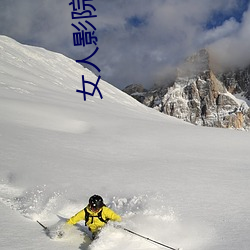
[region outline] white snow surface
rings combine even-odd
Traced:
[[[36,221],[37,219],[53,230],[56,226],[65,224],[58,216],[68,218],[86,206],[90,195],[97,194],[103,196],[105,203],[123,217],[122,226],[149,238],[175,248],[186,250],[250,250],[250,161],[249,150],[250,136],[249,132],[193,126],[144,106],[103,80],[98,85],[103,96],[101,100],[97,92],[94,97],[87,96],[87,101],[75,90],[82,88],[81,78],[82,74],[90,81],[95,82],[98,77],[74,61],[59,54],[40,48],[22,45],[7,37],[0,35],[0,201],[1,222],[0,249],[6,250],[21,249],[31,249],[134,250],[141,249],[146,250],[165,249],[161,246],[117,228],[110,223],[103,229],[98,239],[91,243],[84,233],[86,229],[83,222],[66,230],[62,239],[48,237]]]

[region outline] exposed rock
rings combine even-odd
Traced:
[[[142,84],[132,84],[130,85],[129,85],[126,87],[125,88],[123,91],[128,94],[130,95],[136,93],[136,92],[141,93],[148,91],[144,88]]]
[[[219,74],[218,75],[218,79],[223,82],[230,93],[235,94],[240,93],[249,100],[250,100],[250,66],[249,66],[244,69],[229,70],[226,72]]]
[[[143,102],[145,98],[145,95],[147,91],[143,86],[144,85],[138,84],[133,84],[129,85],[123,89],[124,92],[132,96],[137,100],[140,102]]]

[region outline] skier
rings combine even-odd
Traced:
[[[105,226],[106,223],[110,220],[119,222],[121,221],[121,217],[112,210],[110,208],[106,207],[101,196],[97,195],[94,195],[89,198],[89,203],[86,207],[70,218],[67,222],[67,224],[71,225],[75,224],[81,220],[85,220],[85,224],[89,229],[92,233],[92,238],[94,239],[97,235],[101,228]]]

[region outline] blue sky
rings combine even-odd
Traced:
[[[225,13],[224,14],[223,9],[214,11],[211,15],[211,17],[208,21],[206,25],[206,28],[209,29],[215,28],[222,25],[225,21],[233,17],[237,22],[241,23],[242,21],[243,16],[244,12],[246,12],[248,8],[249,0],[239,0],[235,9],[234,7],[228,14],[227,12]]]
[[[127,22],[128,26],[137,28],[143,26],[147,25],[147,17],[145,16],[141,16],[136,15],[132,16],[128,18],[127,17]]]
[[[250,63],[249,57],[250,45],[250,19],[249,0],[147,0],[93,0],[92,4],[96,9],[97,17],[90,20],[97,29],[95,33],[98,38],[98,52],[91,59],[101,70],[101,75],[103,79],[120,88],[132,83],[142,83],[148,88],[156,82],[166,81],[174,68],[185,58],[202,48],[209,48],[216,57],[216,60],[224,64],[245,64]],[[74,46],[72,37],[75,30],[71,25],[73,21],[71,17],[72,7],[68,5],[71,0],[45,0],[41,1],[27,0],[18,1],[0,0],[0,33],[11,37],[23,43],[39,46],[62,53],[76,60],[82,59],[90,55],[94,50],[96,46]]]

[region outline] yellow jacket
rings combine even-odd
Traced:
[[[109,220],[121,222],[121,217],[112,210],[109,208],[105,206],[103,206],[99,211],[95,212],[91,211],[88,207],[86,208],[88,213],[89,213],[89,218],[87,222],[85,222],[88,227],[92,233],[95,233],[96,232],[106,224],[106,223],[102,221],[98,218],[98,214],[102,211],[101,216],[104,221],[105,221]],[[73,225],[80,221],[81,220],[85,220],[85,210],[83,209],[73,216],[67,221],[67,224],[69,224]]]

